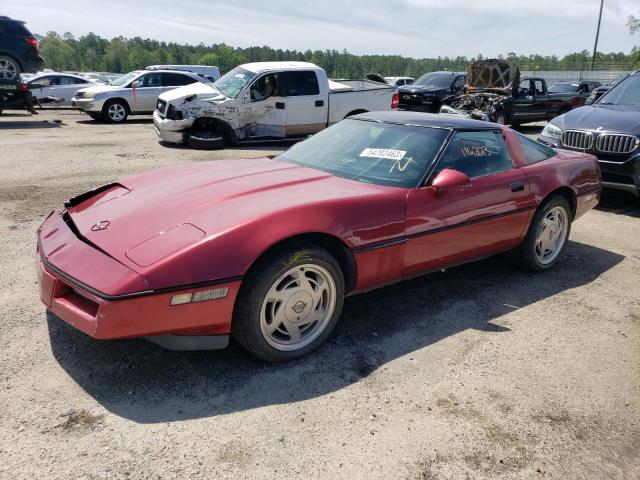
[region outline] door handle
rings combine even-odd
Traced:
[[[522,182],[515,182],[510,185],[512,193],[513,192],[517,192],[524,191],[524,183]]]
[[[324,101],[322,100],[316,100],[315,103],[315,107],[323,107],[324,105]]]
[[[275,108],[278,109],[285,109],[285,103],[283,102],[276,102],[275,104]]]

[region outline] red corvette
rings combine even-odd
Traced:
[[[597,159],[589,154],[550,149],[500,125],[442,115],[401,112],[364,113],[341,122],[273,158],[190,163],[136,175],[79,195],[65,203],[64,211],[50,215],[38,231],[38,271],[41,299],[57,316],[96,339],[144,337],[170,349],[223,348],[231,335],[253,354],[269,361],[290,360],[314,350],[327,338],[340,316],[344,296],[503,252],[522,266],[537,271],[549,269],[557,262],[569,236],[571,223],[599,202],[601,187]]]

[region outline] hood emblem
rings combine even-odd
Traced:
[[[103,230],[105,230],[109,227],[110,223],[110,221],[104,220],[106,221],[101,221],[93,225],[90,229],[95,232]]]

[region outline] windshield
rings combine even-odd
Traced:
[[[128,83],[136,78],[140,75],[140,72],[132,72],[125,74],[110,82],[111,85],[116,86],[124,86]]]
[[[236,67],[216,81],[213,84],[222,94],[229,98],[236,98],[244,87],[254,78],[256,77],[256,73],[252,72],[241,67]]]
[[[434,88],[448,88],[451,84],[453,78],[453,74],[443,73],[427,73],[418,79],[414,84],[416,85]]]
[[[578,92],[579,84],[564,83],[556,82],[548,88],[548,93],[561,93]]]
[[[277,160],[290,162],[331,173],[337,176],[368,183],[409,188],[417,187],[427,170],[431,165],[450,130],[444,129],[399,125],[361,120],[344,120],[304,141],[295,145],[290,149],[276,157]]]
[[[605,93],[597,103],[601,105],[640,105],[640,74],[635,74],[630,76],[629,76]]]

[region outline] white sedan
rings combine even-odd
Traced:
[[[47,74],[38,75],[28,80],[29,88],[33,96],[42,104],[48,104],[58,106],[71,106],[71,99],[78,90],[90,86],[97,85],[89,80],[78,75],[70,74],[46,73]]]

